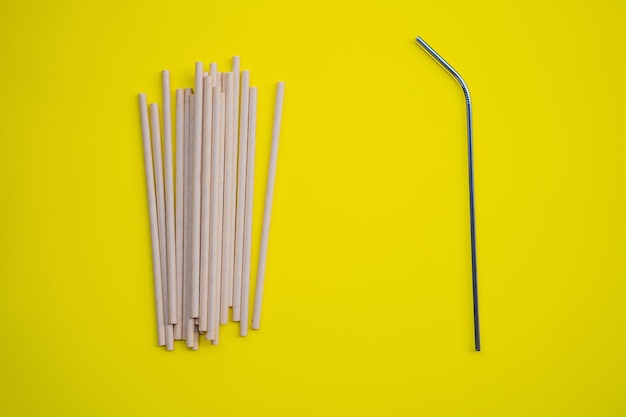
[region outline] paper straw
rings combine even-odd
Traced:
[[[223,277],[221,272],[223,240],[223,204],[224,182],[224,145],[225,104],[225,92],[220,92],[220,129],[219,133],[220,139],[220,148],[218,154],[219,167],[218,172],[218,198],[220,199],[218,203],[218,246],[219,244],[217,267],[219,271],[217,278],[217,287],[216,292],[220,300],[216,305],[217,310],[215,319],[219,322],[217,322],[215,332],[215,338],[210,342],[213,344],[218,344],[219,336],[220,312],[220,308],[223,298],[222,285],[223,287]]]
[[[270,161],[268,174],[262,231],[259,259],[256,284],[254,306],[252,324],[252,329],[259,329],[265,278],[265,274],[271,215],[276,171],[281,121],[284,96],[284,83],[280,81],[277,85],[274,115]]]
[[[203,64],[197,61],[195,76],[194,101],[193,135],[192,174],[192,191],[191,195],[192,205],[192,234],[191,249],[192,253],[191,257],[192,261],[190,285],[191,285],[191,316],[195,318],[199,317],[199,293],[200,247],[200,226],[201,204],[201,167],[202,131],[203,77]]]
[[[226,106],[225,124],[224,181],[224,201],[223,236],[222,293],[220,322],[225,325],[228,321],[228,309],[232,302],[233,271],[234,261],[234,191],[232,186],[235,172],[233,165],[234,147],[233,133],[234,87],[234,74],[228,71],[225,75],[226,92],[225,90]]]
[[[157,338],[159,346],[165,346],[165,326],[161,270],[160,249],[156,200],[154,178],[154,173],[152,155],[147,103],[145,94],[139,94],[140,114],[142,138],[147,188],[150,228],[151,243],[152,249],[153,273],[157,316]]]
[[[185,147],[186,151],[185,176],[185,241],[185,282],[184,297],[186,301],[184,307],[185,335],[186,345],[191,348],[193,345],[194,319],[191,315],[191,295],[192,245],[192,199],[192,155],[194,144],[193,128],[194,116],[194,95],[191,89],[186,89],[186,103],[187,127],[186,142]]]
[[[165,327],[165,341],[167,350],[173,350],[174,335],[173,334],[173,327],[169,320],[168,297],[167,274],[162,272],[167,270],[166,259],[167,255],[166,246],[165,211],[165,203],[163,173],[163,167],[161,147],[160,123],[159,116],[158,105],[153,103],[149,105],[152,138],[154,171],[157,201],[157,214],[159,234],[159,247],[161,266],[161,270]]]
[[[241,312],[242,281],[243,265],[244,229],[245,219],[246,183],[247,151],[248,145],[248,126],[249,122],[248,118],[249,100],[249,71],[243,71],[241,75],[241,107],[239,125],[239,142],[237,186],[236,212],[235,231],[235,256],[233,286],[233,321],[239,321]]]
[[[250,283],[251,257],[252,217],[252,213],[254,193],[254,174],[256,138],[257,98],[257,88],[252,86],[249,90],[249,106],[247,140],[247,151],[245,201],[244,226],[244,239],[242,259],[242,292],[241,301],[240,336],[247,336],[248,328]]]
[[[211,185],[210,208],[210,242],[209,249],[210,253],[209,274],[209,291],[208,330],[206,336],[207,340],[213,340],[216,336],[216,328],[219,323],[219,307],[218,272],[220,268],[218,261],[218,248],[221,248],[221,241],[218,235],[218,206],[222,200],[218,194],[219,188],[219,153],[220,145],[219,134],[220,130],[219,123],[221,116],[220,100],[221,94],[221,87],[212,87],[212,107],[213,111],[212,118],[211,165]]]
[[[175,340],[181,340],[183,333],[183,249],[184,245],[183,234],[184,193],[183,190],[184,168],[184,133],[185,129],[184,98],[184,89],[176,89],[176,96],[176,184],[175,193],[176,203],[175,207],[176,213],[176,224],[175,228],[176,236],[176,278],[177,288],[176,292],[177,298],[177,323],[174,327]]]
[[[170,93],[170,78],[169,71],[165,70],[162,73],[163,101],[163,126],[165,182],[165,201],[166,243],[167,263],[169,323],[173,324],[177,323],[177,308],[176,253],[175,220],[174,193],[173,158],[172,139],[171,114]]]
[[[203,78],[203,125],[202,166],[201,231],[201,243],[200,247],[201,253],[200,282],[200,312],[198,326],[199,332],[204,333],[208,331],[208,325],[209,315],[208,311],[209,301],[210,238],[211,189],[211,154],[212,110],[212,88],[210,87],[209,76]]]

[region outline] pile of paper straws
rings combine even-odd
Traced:
[[[233,321],[240,323],[240,336],[246,336],[248,331],[249,311],[252,217],[257,106],[257,87],[250,87],[250,71],[240,71],[239,57],[233,57],[232,72],[218,72],[216,64],[211,63],[208,72],[204,72],[203,63],[195,63],[195,88],[176,89],[175,134],[173,138],[170,80],[169,71],[162,72],[163,104],[162,120],[157,103],[148,105],[145,94],[139,94],[142,135],[147,183],[157,319],[158,345],[174,350],[174,340],[185,340],[188,348],[198,349],[200,333],[214,344],[218,343],[220,325],[228,323],[231,306]],[[253,330],[259,328],[279,136],[284,94],[284,83],[279,82],[277,86],[269,170],[252,323]]]

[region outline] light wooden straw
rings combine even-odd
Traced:
[[[201,228],[201,243],[200,247],[201,253],[200,284],[200,311],[198,327],[199,332],[204,333],[208,331],[209,282],[210,254],[210,223],[211,201],[210,197],[211,185],[211,143],[212,121],[212,89],[210,86],[209,76],[203,78],[203,129],[202,162],[202,187]]]
[[[201,189],[201,173],[202,125],[203,83],[203,64],[197,61],[195,71],[193,134],[192,184],[192,240],[191,244],[192,256],[191,281],[190,279],[191,291],[191,316],[195,318],[199,317],[199,298],[200,242]]]
[[[218,203],[218,237],[219,243],[217,268],[221,271],[218,274],[216,292],[221,301],[216,306],[217,310],[216,315],[216,319],[218,322],[216,325],[215,338],[210,342],[214,345],[218,345],[219,335],[220,306],[224,299],[221,295],[223,295],[222,291],[223,283],[223,276],[221,272],[223,240],[223,207],[224,183],[224,153],[225,139],[224,135],[225,115],[226,111],[225,106],[225,92],[220,92],[220,130],[219,134],[220,138],[220,147],[218,156],[218,160],[220,165],[218,172],[219,181],[218,179],[218,198],[220,199]]]
[[[239,321],[241,313],[242,281],[243,265],[244,229],[245,219],[246,183],[247,152],[248,142],[248,130],[249,82],[249,72],[244,70],[241,74],[241,108],[239,122],[239,145],[237,185],[236,214],[235,229],[236,233],[235,238],[235,256],[233,286],[233,321]]]
[[[232,173],[229,184],[231,199],[231,203],[229,209],[230,226],[229,231],[229,240],[228,244],[229,252],[228,275],[229,279],[228,296],[228,301],[229,307],[233,307],[234,275],[235,239],[236,203],[237,181],[237,163],[238,129],[238,108],[239,98],[237,94],[239,81],[239,73],[232,72],[229,81],[229,89],[231,93],[230,101],[231,111],[230,126],[231,124],[230,145],[232,150],[229,162],[231,167]]]
[[[220,266],[218,262],[218,247],[221,247],[221,242],[218,235],[218,206],[222,200],[218,194],[219,187],[218,183],[219,179],[219,155],[220,143],[219,136],[220,128],[219,123],[221,116],[220,106],[221,88],[218,86],[212,88],[212,107],[213,111],[211,124],[212,130],[211,153],[211,174],[210,178],[211,182],[210,209],[210,244],[209,249],[210,253],[209,274],[209,298],[208,321],[208,330],[206,336],[207,340],[213,340],[216,336],[216,328],[218,324],[218,320],[219,310],[218,273]]]
[[[165,70],[162,73],[163,101],[163,124],[165,183],[165,208],[167,266],[168,288],[169,323],[172,324],[177,324],[177,312],[176,253],[175,224],[174,189],[173,161],[172,137],[170,91],[170,78],[169,71]]]
[[[189,258],[190,253],[189,244],[190,239],[189,226],[190,221],[189,210],[189,159],[191,138],[190,131],[191,107],[190,109],[191,97],[191,89],[187,87],[184,91],[184,133],[183,137],[184,141],[183,188],[183,259],[183,292],[182,296],[183,302],[183,311],[182,315],[183,329],[183,339],[187,340],[187,333],[189,302],[189,269],[190,265]]]
[[[165,202],[163,172],[163,164],[161,148],[161,142],[160,125],[158,105],[153,103],[149,105],[152,138],[155,181],[157,201],[157,214],[159,233],[159,242],[161,269],[165,327],[165,341],[167,350],[173,350],[174,346],[174,342],[173,327],[169,319],[169,298],[167,280],[167,266],[166,236],[165,219]]]
[[[193,190],[192,183],[192,158],[194,143],[193,129],[194,117],[194,95],[189,88],[188,91],[186,105],[188,119],[186,149],[186,163],[185,186],[186,190],[185,205],[185,260],[186,264],[185,269],[185,293],[186,301],[184,314],[185,326],[185,338],[187,347],[193,347],[194,318],[191,315],[191,299],[192,285],[191,281],[192,261],[192,217],[192,194]]]
[[[233,72],[227,72],[224,80],[226,87],[225,95],[226,101],[225,129],[224,176],[224,187],[223,252],[222,275],[223,273],[222,288],[221,313],[220,318],[221,324],[226,324],[228,320],[229,307],[232,303],[233,270],[234,262],[234,218],[233,214],[234,210],[233,179],[235,172],[233,165],[234,147],[233,135],[234,85]]]
[[[255,298],[252,323],[252,329],[259,329],[265,278],[265,273],[270,225],[273,197],[277,161],[280,130],[284,97],[284,82],[278,82],[277,86],[273,125],[271,150],[266,193],[260,250],[255,293]]]
[[[231,242],[232,258],[230,263],[231,273],[231,281],[229,297],[229,306],[234,307],[235,299],[235,277],[234,275],[235,261],[236,223],[237,181],[239,129],[239,116],[240,94],[240,57],[234,56],[232,60],[233,84],[233,115],[232,119],[233,129],[232,139],[234,151],[232,155],[232,160],[233,174],[231,183],[231,187],[233,198],[233,203],[231,211],[231,228],[232,244]]]
[[[249,306],[250,280],[251,258],[252,218],[252,213],[254,189],[254,175],[256,136],[257,93],[256,86],[249,89],[249,112],[247,120],[245,121],[248,125],[247,132],[247,140],[245,201],[243,249],[242,260],[242,288],[241,299],[240,332],[240,336],[247,336],[248,328]],[[243,116],[243,104],[242,106],[242,118]]]
[[[177,324],[174,326],[175,340],[181,340],[183,333],[183,277],[183,226],[184,194],[183,190],[184,166],[184,135],[185,127],[184,122],[185,118],[184,113],[184,89],[176,89],[176,184],[175,193],[176,203],[175,207],[176,213],[176,224],[175,228],[176,236],[176,278],[177,288],[176,292],[177,298]]]
[[[160,252],[158,226],[157,210],[154,179],[154,172],[151,145],[149,122],[148,113],[148,108],[145,94],[139,94],[140,113],[142,140],[144,152],[144,159],[147,187],[151,241],[153,270],[155,294],[157,318],[157,338],[159,346],[165,346],[165,326],[162,284]]]

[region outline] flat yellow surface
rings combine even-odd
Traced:
[[[26,2],[6,0],[0,4],[0,143],[0,416],[626,416],[626,61],[626,7],[623,1],[570,2],[407,1],[359,2],[321,1],[90,2],[86,1]],[[216,62],[225,70],[236,53],[260,90],[253,257],[257,256],[268,157],[275,81],[287,82],[262,328],[241,339],[236,324],[224,326],[219,347],[203,341],[198,352],[188,351],[180,342],[173,353],[157,347],[147,202],[137,96],[141,91],[160,104],[160,69],[172,71],[174,88],[192,86],[194,61]],[[414,43],[420,34],[466,78],[474,99],[477,225],[483,352],[473,353],[464,106],[462,92],[454,80]]]

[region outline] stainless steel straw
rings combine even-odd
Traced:
[[[477,270],[476,242],[475,233],[475,218],[473,164],[473,140],[472,117],[472,105],[469,90],[466,83],[457,71],[449,64],[419,36],[415,40],[425,51],[448,71],[456,80],[460,85],[464,93],[466,102],[467,135],[468,139],[468,158],[469,180],[470,229],[472,270],[473,309],[475,349],[477,351],[481,351],[480,338],[479,316],[478,303]]]

